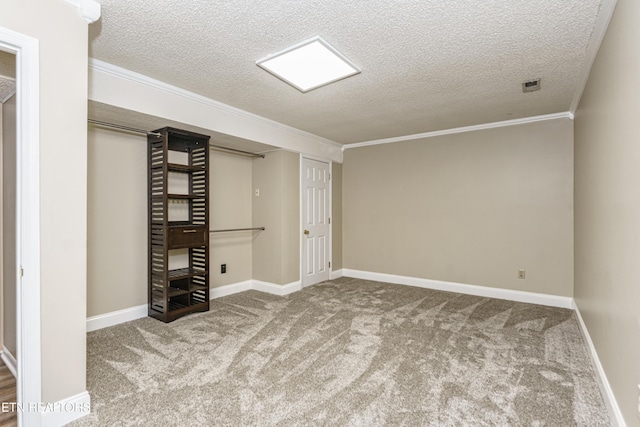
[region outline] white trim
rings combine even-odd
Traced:
[[[89,332],[112,326],[130,321],[145,317],[148,315],[148,304],[145,304],[136,306],[103,314],[94,316],[87,318],[87,332]]]
[[[497,128],[558,119],[566,119],[573,120],[573,113],[569,112],[561,112],[552,114],[542,115],[502,121],[482,124],[455,128],[410,135],[368,141],[344,145],[342,150],[367,146],[401,142],[447,135]]]
[[[305,153],[295,152],[299,153],[301,158],[304,158],[329,164],[332,162],[331,158],[319,156],[311,154]]]
[[[612,17],[614,12],[617,0],[602,0],[601,2],[599,14],[596,21],[595,26],[585,53],[585,58],[579,79],[572,100],[569,111],[573,114],[577,111],[580,101],[586,87],[592,67],[594,63]]]
[[[573,306],[578,322],[580,328],[587,345],[591,359],[595,368],[599,386],[612,420],[617,427],[625,427],[626,425],[620,409],[609,382],[604,369],[600,361],[596,350],[585,323],[581,315],[579,308],[574,300]]]
[[[42,412],[42,427],[56,427],[65,425],[85,416],[90,413],[90,397],[89,392],[85,391],[78,394],[45,406],[46,410]]]
[[[0,351],[0,357],[8,368],[15,378],[17,378],[17,362],[15,358],[9,350],[4,346],[3,345],[1,353]]]
[[[245,281],[213,288],[210,289],[210,299],[214,299],[242,292],[251,289],[252,284],[252,280]]]
[[[0,27],[0,49],[16,54],[17,106],[17,154],[16,251],[16,282],[18,286],[16,296],[17,354],[17,403],[41,401],[41,382],[40,275],[40,167],[39,156],[40,140],[39,41],[34,38]],[[41,421],[40,413],[28,412],[18,416],[18,425],[39,426]],[[20,278],[21,268],[24,273]]]
[[[90,24],[93,23],[99,19],[101,15],[101,4],[94,0],[64,0],[68,3],[78,8],[82,17]]]
[[[273,284],[273,283],[256,280],[252,280],[251,289],[272,294],[274,295],[283,296],[293,293],[302,289],[300,280],[283,285]]]
[[[262,138],[252,137],[253,134],[234,135],[229,129],[214,129],[200,123],[189,123],[197,126],[264,143],[287,149],[292,149],[298,152],[305,152],[314,151],[320,154],[324,154],[340,162],[343,144],[319,136],[243,110],[149,77],[93,58],[89,58],[90,82],[89,98],[94,101],[101,102],[124,108],[132,106],[118,105],[110,88],[107,87],[108,83],[100,75],[106,75],[130,82],[146,86],[152,89],[164,92],[198,104],[200,109],[204,106],[211,108],[211,113],[206,113],[210,116],[221,112],[222,117],[226,117],[225,122],[229,122],[239,118],[244,121],[243,128],[250,124],[258,125],[262,128],[259,133]],[[271,128],[279,132],[270,139],[265,139],[264,130]],[[281,140],[289,137],[293,142],[285,144]],[[310,150],[309,142],[319,148],[317,150]]]
[[[343,269],[343,275],[347,277],[398,284],[465,294],[543,305],[571,309],[573,306],[573,298],[567,297],[513,290],[458,283],[388,274],[348,269]]]
[[[343,277],[343,269],[339,269],[337,270],[332,270],[330,273],[330,280],[334,280]]]

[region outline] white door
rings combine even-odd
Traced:
[[[329,163],[303,158],[302,163],[302,193],[301,197],[302,203],[303,230],[302,245],[302,286],[306,287],[329,279],[330,275],[330,180],[330,167]]]

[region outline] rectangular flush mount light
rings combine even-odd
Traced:
[[[320,36],[316,36],[257,61],[257,65],[301,91],[305,92],[354,75],[360,73],[359,69]]]

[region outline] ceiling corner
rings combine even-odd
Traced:
[[[578,107],[589,78],[590,72],[599,50],[614,12],[617,0],[602,0],[595,27],[593,31],[586,51],[586,55],[578,82],[577,83],[570,107],[569,111],[573,121],[573,117]]]

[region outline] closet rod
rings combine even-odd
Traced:
[[[138,133],[146,135],[153,135],[160,136],[160,134],[155,132],[143,130],[126,126],[109,123],[91,119],[88,119],[88,122],[99,126],[108,127],[124,130],[135,133]],[[209,148],[216,150],[221,150],[233,152],[240,154],[245,155],[256,157],[265,158],[265,155],[227,147],[209,144]]]
[[[126,126],[109,123],[91,119],[87,119],[88,122],[99,126],[108,127],[124,130],[135,133],[138,133],[146,135],[155,135],[160,136],[160,134],[158,133],[143,130]]]
[[[220,146],[209,144],[209,148],[213,150],[229,151],[234,152],[240,154],[256,157],[266,158],[265,157],[265,155],[236,149]]]
[[[211,230],[210,233],[226,232],[243,231],[248,231],[257,230],[264,231],[265,229],[265,227],[254,227],[252,228],[245,228],[227,229],[215,230]]]

